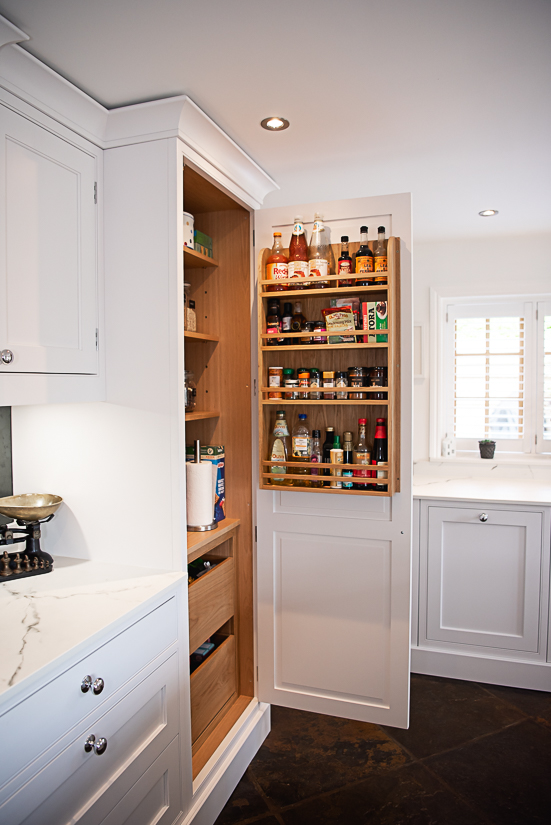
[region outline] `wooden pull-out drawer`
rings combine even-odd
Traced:
[[[234,615],[234,559],[230,557],[221,561],[212,571],[204,575],[189,585],[189,610],[190,654],[194,651]]]
[[[235,637],[232,635],[227,638],[205,661],[191,676],[191,712],[192,742],[196,741],[200,735],[225,704],[236,692],[236,658]]]

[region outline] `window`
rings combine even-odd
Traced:
[[[529,300],[525,298],[507,299],[441,299],[441,354],[440,363],[441,389],[439,401],[439,434],[433,447],[435,456],[440,454],[440,441],[446,434],[455,437],[458,451],[478,451],[478,440],[484,438],[497,440],[499,452],[532,454],[551,453],[551,302],[538,295]]]

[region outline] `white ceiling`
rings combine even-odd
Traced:
[[[412,191],[415,237],[419,239],[551,231],[551,0],[278,0],[23,0],[0,0],[0,13],[31,36],[22,46],[107,107],[186,93],[280,184],[281,190],[268,196],[266,205]],[[275,135],[259,128],[260,119],[277,113],[291,121],[289,130]],[[501,211],[496,218],[480,218],[477,212],[492,207]]]

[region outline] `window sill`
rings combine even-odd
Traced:
[[[497,452],[493,459],[481,459],[478,453],[463,451],[457,453],[455,457],[445,457],[441,456],[429,458],[429,463],[434,464],[459,465],[464,465],[469,464],[486,467],[511,465],[522,466],[551,467],[551,454],[533,455]]]

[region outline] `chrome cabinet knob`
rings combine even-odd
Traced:
[[[8,349],[5,349],[0,352],[0,358],[3,364],[11,364],[14,359],[14,355],[12,351]]]
[[[83,679],[81,683],[81,692],[86,693],[91,689],[92,685],[92,679],[90,675],[86,675]]]
[[[98,738],[97,742],[95,737],[92,733],[86,740],[84,746],[85,753],[89,753],[95,751],[96,754],[101,755],[106,751],[107,747],[107,741],[104,737]]]
[[[97,695],[101,694],[105,686],[104,680],[101,677],[96,679],[93,683],[92,688],[94,694]]]
[[[488,516],[486,513],[482,513],[479,518],[480,521],[483,522],[487,522],[488,520]]]

